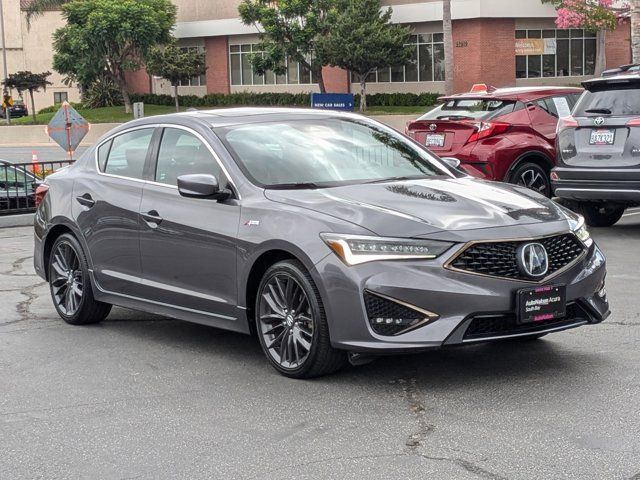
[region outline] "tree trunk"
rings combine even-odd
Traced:
[[[602,30],[597,33],[597,48],[596,52],[595,75],[599,77],[606,68],[606,30]]]
[[[326,90],[322,73],[322,67],[319,67],[315,73],[316,76],[318,81],[318,85],[320,90],[320,93],[326,93]]]
[[[116,83],[119,87],[122,95],[125,108],[125,113],[130,114],[132,113],[132,107],[131,100],[129,95],[127,83],[123,75],[113,75],[114,79]]]
[[[179,103],[178,90],[178,86],[177,82],[174,86],[173,84],[174,90],[175,102],[176,112],[179,113]]]
[[[29,90],[29,92],[31,103],[32,114],[34,125],[37,121],[36,114],[34,99],[33,90]]]
[[[450,95],[454,93],[454,55],[453,40],[452,27],[451,4],[451,0],[443,0],[443,25],[444,47],[445,79],[445,94]]]
[[[632,53],[633,63],[640,63],[640,0],[632,0],[631,5],[631,35]]]
[[[366,91],[366,79],[367,75],[361,75],[360,78],[360,106],[359,111],[361,112],[365,112],[367,108]]]

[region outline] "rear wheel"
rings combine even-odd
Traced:
[[[626,208],[615,205],[592,203],[580,203],[577,209],[579,213],[583,215],[587,224],[594,227],[610,227],[619,221],[624,213],[625,209]]]
[[[48,276],[51,294],[54,305],[59,315],[65,322],[75,325],[83,325],[100,322],[108,315],[111,309],[111,305],[96,301],[93,296],[91,283],[89,278],[87,261],[81,246],[75,237],[69,234],[64,234],[57,239],[52,248],[49,263]]]
[[[300,262],[293,260],[287,260],[275,264],[266,271],[259,285],[256,302],[256,328],[263,351],[272,365],[283,375],[294,378],[311,378],[335,372],[346,364],[346,353],[331,348],[328,325],[323,305],[316,286],[308,272]]]
[[[534,163],[525,162],[517,167],[510,177],[510,183],[526,187],[539,193],[547,197],[551,197],[551,187],[549,175],[545,169],[539,165]]]

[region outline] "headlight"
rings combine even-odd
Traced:
[[[572,229],[574,233],[578,238],[581,241],[588,247],[593,243],[593,241],[590,236],[590,233],[587,228],[585,222],[584,217],[580,216],[579,217],[578,221],[572,224]]]
[[[434,259],[449,249],[454,243],[430,240],[406,239],[337,234],[331,233],[321,233],[321,237],[328,246],[348,265],[355,265],[367,262],[383,260],[429,259]]]

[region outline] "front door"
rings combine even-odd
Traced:
[[[159,148],[154,182],[145,185],[141,206],[141,230],[140,243],[143,283],[147,299],[183,310],[209,315],[214,320],[235,320],[237,300],[236,263],[236,240],[240,215],[239,202],[233,198],[220,202],[210,199],[185,198],[180,195],[177,188],[177,177],[187,174],[211,174],[216,175],[222,188],[228,183],[217,160],[203,138],[187,129],[173,128],[164,128]]]
[[[154,131],[153,127],[133,130],[119,135],[101,144],[97,149],[95,167],[86,170],[76,179],[73,190],[73,213],[87,246],[97,283],[99,288],[111,292],[136,296],[141,269],[139,253],[139,231],[140,227],[139,210],[143,192],[145,167]]]

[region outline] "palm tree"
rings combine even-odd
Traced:
[[[454,65],[453,40],[452,27],[451,4],[451,0],[443,0],[443,25],[444,47],[445,79],[445,94],[450,95],[454,93]]]
[[[640,0],[631,0],[631,29],[632,57],[634,63],[640,63]]]
[[[28,4],[25,10],[26,12],[26,16],[27,24],[30,25],[31,20],[43,14],[45,11],[56,10],[60,9],[61,7],[67,0],[31,0]]]

